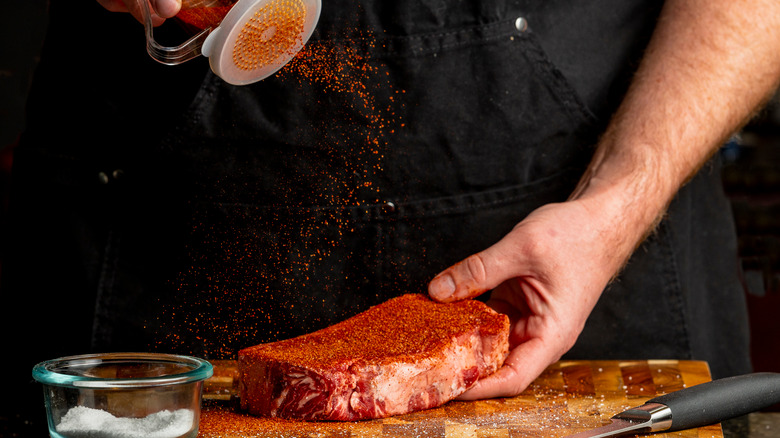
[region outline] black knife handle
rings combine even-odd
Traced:
[[[726,420],[753,412],[780,402],[780,373],[753,373],[744,375],[720,379],[697,385],[654,398],[646,403],[659,403],[670,407],[672,418],[672,424],[668,431],[682,430],[699,427],[721,422]]]

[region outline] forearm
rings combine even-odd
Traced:
[[[572,197],[605,217],[604,232],[615,250],[609,261],[616,271],[660,218],[677,191],[707,160],[730,135],[740,128],[773,92],[780,78],[780,3],[775,0],[672,0],[666,2],[656,31],[627,95],[600,142],[593,160]]]
[[[429,283],[429,294],[435,299],[446,302],[472,297],[491,290],[490,304],[512,318],[511,353],[500,370],[479,382],[462,397],[468,399],[517,395],[547,366],[560,357],[574,344],[610,277],[615,274],[662,214],[682,184],[693,175],[730,134],[738,129],[773,91],[780,76],[780,5],[776,0],[668,0],[659,25],[630,90],[598,146],[590,166],[568,202],[549,204],[534,210],[498,243],[442,271]]]

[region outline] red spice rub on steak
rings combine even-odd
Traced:
[[[507,317],[494,311],[479,301],[468,300],[447,304],[436,303],[423,295],[409,294],[388,301],[331,327],[292,339],[254,346],[239,351],[240,395],[242,408],[253,415],[303,420],[337,420],[348,421],[386,417],[439,406],[463,393],[479,379],[496,371],[503,363],[508,353],[509,322]]]

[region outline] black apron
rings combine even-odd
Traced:
[[[366,5],[361,9],[331,7],[340,13],[324,17],[317,34],[301,58],[274,77],[250,87],[233,87],[209,75],[184,122],[164,142],[167,160],[190,173],[180,178],[198,185],[188,205],[192,210],[189,263],[175,280],[178,291],[169,314],[203,314],[196,326],[177,319],[170,327],[162,321],[165,334],[184,323],[204,343],[202,353],[229,346],[222,354],[230,354],[238,346],[297,335],[332,324],[401,293],[426,291],[427,281],[442,269],[497,241],[535,207],[567,198],[595,143],[594,121],[560,73],[550,65],[533,33],[518,31],[519,10],[481,11],[477,19],[461,5],[442,5],[429,20],[411,21],[413,29],[399,29],[373,20],[405,13],[424,16],[424,11],[396,10],[415,5],[396,2],[389,6]]]
[[[321,22],[303,53],[276,75],[251,86],[233,87],[206,71],[204,59],[176,67],[158,66],[136,51],[144,43],[137,23],[91,8],[104,45],[119,48],[83,70],[74,71],[62,54],[68,39],[49,42],[31,98],[29,128],[15,156],[15,230],[9,241],[14,249],[3,273],[4,290],[28,327],[42,320],[63,328],[61,339],[40,338],[35,360],[92,350],[157,350],[231,359],[241,347],[303,334],[334,323],[399,294],[425,291],[431,277],[450,265],[495,243],[537,206],[566,199],[588,163],[596,141],[628,80],[659,11],[655,2],[544,3],[540,6],[508,1],[396,1],[359,4],[344,0],[325,2]],[[744,299],[737,279],[736,246],[728,205],[721,190],[717,163],[711,163],[680,193],[660,227],[635,254],[625,271],[605,292],[569,358],[668,358],[708,360],[716,376],[748,371]],[[52,17],[53,36],[84,32]],[[611,45],[596,35],[618,31]],[[51,10],[66,14],[65,8],[54,3]],[[75,147],[61,138],[79,138]]]

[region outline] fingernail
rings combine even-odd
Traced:
[[[435,298],[440,300],[442,299],[449,298],[455,291],[456,287],[452,276],[448,274],[444,274],[437,277],[431,282],[429,289],[429,294]]]

